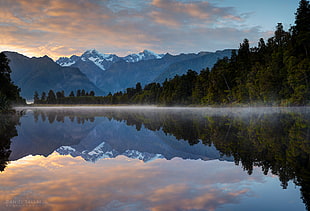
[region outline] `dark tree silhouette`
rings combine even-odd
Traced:
[[[11,72],[10,66],[9,65],[9,61],[5,54],[2,51],[0,54],[0,111],[4,111],[9,110],[12,104],[25,104],[25,100],[20,97],[20,89],[15,85],[13,83],[10,76]]]

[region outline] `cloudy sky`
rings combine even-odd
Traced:
[[[168,52],[172,54],[206,51],[213,51],[228,48],[237,48],[244,38],[248,38],[255,45],[260,37],[268,38],[272,35],[277,22],[282,22],[286,30],[294,24],[295,14],[300,0],[158,0],[0,0],[0,51],[16,51],[29,56],[40,56],[47,55],[55,59],[61,56],[68,56],[74,54],[79,55],[88,49],[94,48],[103,53],[114,53],[121,56],[142,51],[146,49],[159,53],[164,53]]]

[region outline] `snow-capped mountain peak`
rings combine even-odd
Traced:
[[[90,61],[92,62],[100,68],[100,69],[105,70],[112,64],[110,63],[114,63],[120,60],[120,59],[117,55],[113,54],[103,54],[98,51],[95,49],[87,50],[87,51],[81,55],[80,59],[85,62],[86,61]]]
[[[76,63],[76,62],[79,58],[78,56],[74,55],[73,54],[70,58],[66,57],[61,57],[55,62],[57,63],[61,66],[66,67],[66,66],[70,66]]]
[[[61,57],[55,62],[62,66],[71,66],[77,63],[78,62],[92,62],[102,70],[105,70],[111,66],[111,64],[112,64],[120,60],[121,58],[114,54],[105,54],[101,53],[95,49],[91,49],[86,51],[80,56],[78,56],[74,55],[69,58],[67,57]]]
[[[87,59],[91,58],[102,59],[108,59],[114,56],[117,56],[113,54],[103,54],[98,51],[95,49],[90,49],[92,50],[88,50],[80,56],[82,57],[80,58],[85,58]]]
[[[127,56],[126,55],[123,59],[127,62],[132,62],[130,63],[137,62],[144,60],[156,59],[160,59],[165,55],[161,54],[157,54],[153,52],[148,50],[143,50],[145,51],[135,54],[131,54]]]
[[[158,159],[162,159],[166,158],[163,155],[146,152],[140,152],[137,150],[127,150],[123,152],[120,152],[112,148],[113,147],[108,144],[109,143],[103,142],[99,144],[99,145],[92,149],[85,149],[81,151],[78,150],[73,147],[75,146],[62,146],[60,147],[56,150],[59,154],[64,155],[70,155],[74,157],[79,156],[86,160],[86,161],[95,162],[101,159],[108,158],[114,158],[120,155],[123,155],[129,158],[142,160],[145,162],[149,162]]]
[[[91,49],[86,51],[80,56],[78,56],[74,55],[69,58],[67,57],[61,57],[55,62],[62,66],[71,66],[78,62],[78,60],[85,62],[91,61],[101,69],[104,70],[108,69],[112,64],[121,60],[124,60],[125,62],[132,63],[141,61],[146,60],[156,59],[160,59],[165,55],[163,54],[157,54],[151,51],[147,50],[145,50],[139,53],[135,54],[131,54],[124,57],[120,57],[114,54],[105,54],[101,53],[95,49]]]
[[[141,53],[146,56],[146,55],[149,56],[155,56],[156,59],[159,59],[163,57],[165,55],[163,54],[158,54],[148,50],[145,50]],[[140,52],[139,54],[141,54]]]

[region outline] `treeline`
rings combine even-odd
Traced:
[[[75,113],[73,112],[69,112],[65,110],[50,110],[47,112],[46,112],[39,110],[34,110],[33,114],[35,123],[39,123],[38,122],[40,118],[42,122],[46,122],[47,121],[51,124],[55,122],[55,121],[58,122],[64,123],[65,122],[65,118],[68,118],[72,123],[83,124],[86,122],[94,122],[95,120],[95,116],[90,115],[86,114],[81,114],[81,112]]]
[[[72,90],[68,96],[65,96],[65,92],[63,91],[57,91],[56,94],[53,90],[49,90],[48,94],[45,93],[47,92],[42,92],[40,97],[38,92],[36,91],[34,94],[34,104],[79,104],[77,103],[83,104],[88,103],[94,101],[95,97],[95,92],[93,91],[88,92],[83,89],[78,89],[75,94]]]

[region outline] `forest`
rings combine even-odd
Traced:
[[[185,75],[177,76],[170,80],[166,80],[163,84],[155,83],[146,84],[143,89],[141,83],[137,83],[135,87],[128,88],[123,92],[119,92],[101,97],[94,96],[94,92],[85,94],[80,94],[71,92],[69,96],[65,97],[64,93],[58,92],[57,96],[52,90],[47,94],[43,92],[40,98],[37,92],[34,96],[35,103],[48,104],[60,103],[65,104],[152,104],[169,106],[178,105],[237,105],[241,104],[252,105],[265,105],[298,106],[309,105],[310,101],[310,11],[309,2],[305,0],[301,0],[298,8],[295,14],[295,25],[290,27],[289,31],[284,31],[282,23],[278,23],[273,36],[266,41],[262,38],[258,41],[257,46],[251,48],[249,39],[244,39],[238,50],[233,51],[231,57],[218,60],[212,69],[205,69],[198,73],[189,69]]]

